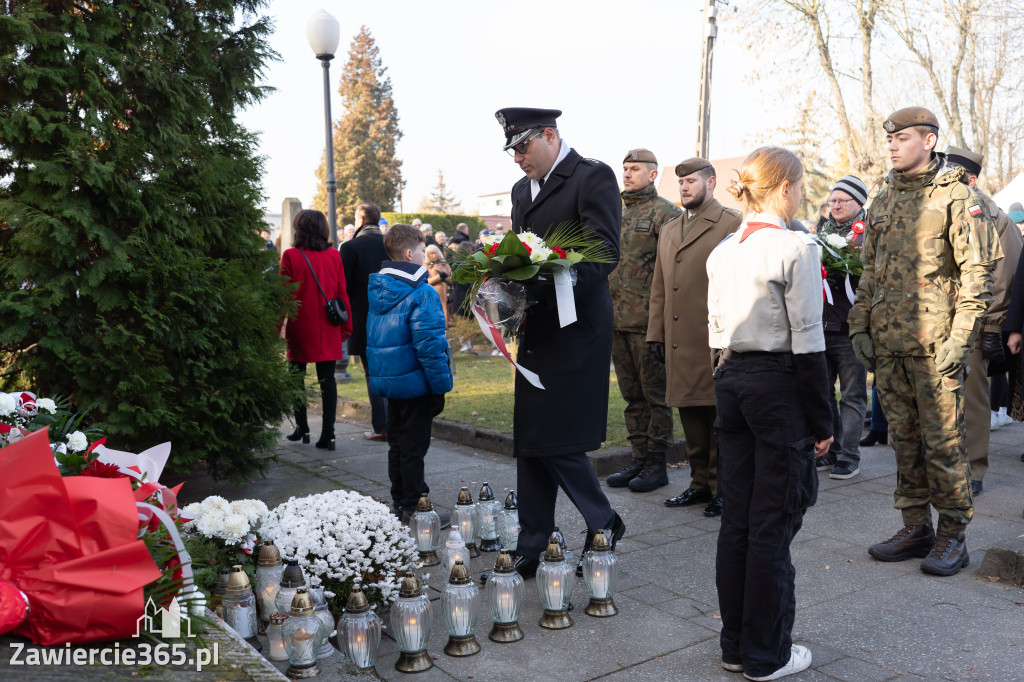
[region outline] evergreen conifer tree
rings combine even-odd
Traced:
[[[351,221],[356,205],[367,201],[377,204],[384,211],[393,211],[404,184],[401,173],[401,163],[396,156],[396,144],[402,136],[387,69],[382,64],[378,48],[368,28],[364,25],[352,41],[339,86],[344,114],[334,125],[333,138],[339,224]],[[314,208],[327,212],[325,153],[317,170],[318,190],[314,200]]]
[[[446,184],[444,180],[443,171],[439,169],[437,183],[435,191],[431,192],[429,205],[434,212],[441,214],[457,213],[461,208],[461,204],[453,194],[449,192]]]
[[[266,465],[255,455],[274,444],[279,434],[273,427],[297,397],[282,357],[283,345],[275,330],[290,296],[278,273],[273,252],[265,251],[258,231],[263,224],[257,139],[237,123],[236,112],[265,95],[258,81],[266,60],[277,57],[268,46],[269,20],[257,16],[263,0],[110,0],[99,3],[40,0],[0,2],[0,160],[0,352],[14,357],[2,384],[33,388],[42,395],[62,395],[106,433],[111,447],[137,451],[167,440],[173,444],[170,468],[185,472],[204,459],[215,476],[240,480]]]

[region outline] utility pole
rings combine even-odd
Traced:
[[[722,0],[705,0],[704,17],[704,40],[702,51],[697,144],[697,155],[702,158],[709,159],[710,111],[710,96],[714,45],[717,35],[717,23],[718,9],[717,4]]]

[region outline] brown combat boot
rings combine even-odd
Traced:
[[[877,560],[889,562],[903,561],[913,558],[922,558],[928,556],[936,542],[934,531],[930,524],[923,524],[919,525],[906,526],[886,541],[868,547],[868,554]]]
[[[963,568],[969,566],[969,555],[966,548],[964,532],[952,533],[940,530],[937,534],[935,545],[930,554],[921,562],[921,571],[928,573],[943,576],[951,576],[956,574]]]

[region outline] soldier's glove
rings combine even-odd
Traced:
[[[952,377],[966,365],[972,347],[951,335],[940,347],[937,351],[935,356],[936,372],[945,377]]]
[[[865,332],[854,334],[851,338],[853,349],[858,361],[870,371],[875,371],[875,359],[872,342],[869,333]]]
[[[649,348],[651,353],[656,360],[661,363],[665,363],[665,348],[664,343],[658,342],[649,342]]]
[[[1003,340],[1003,336],[1001,332],[982,332],[981,337],[981,352],[983,359],[997,363],[1004,363],[1006,359]]]

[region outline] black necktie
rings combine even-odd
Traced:
[[[544,188],[543,187],[545,180],[542,178],[538,180],[539,187],[542,188]]]

